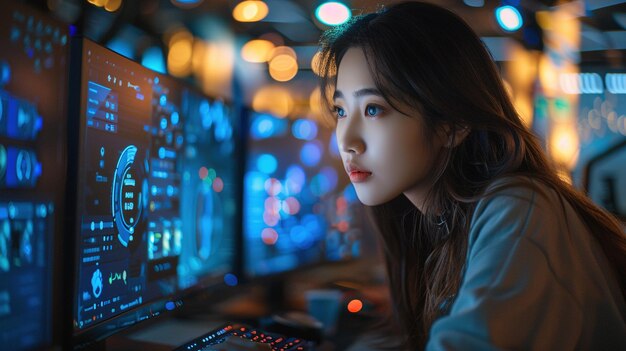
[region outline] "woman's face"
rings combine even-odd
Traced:
[[[440,137],[426,133],[419,115],[407,116],[392,108],[381,95],[374,83],[364,54],[361,48],[351,48],[346,52],[338,68],[337,84],[334,99],[337,121],[336,131],[339,148],[346,171],[355,187],[357,195],[362,203],[371,206],[382,204],[389,201],[403,193],[420,209],[428,186],[428,180],[432,170],[435,158],[439,153],[442,143]]]

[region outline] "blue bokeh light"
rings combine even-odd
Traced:
[[[176,111],[174,111],[171,116],[171,121],[172,125],[177,125],[179,123],[180,117],[178,112]]]
[[[352,184],[348,184],[344,190],[343,195],[348,203],[353,203],[357,201],[358,199],[355,188]]]
[[[329,166],[325,166],[320,172],[320,174],[323,174],[326,178],[328,182],[328,187],[329,187],[328,191],[332,191],[336,188],[338,181],[338,176],[337,171],[333,168]]]
[[[318,130],[316,123],[312,121],[304,119],[301,119],[294,122],[292,126],[292,133],[295,138],[308,141],[313,140],[317,136]]]
[[[257,162],[257,169],[262,172],[266,174],[270,174],[276,171],[278,164],[276,157],[272,155],[268,154],[263,154],[258,157]]]
[[[201,123],[204,130],[208,130],[211,127],[212,123],[211,112],[211,108],[209,102],[206,100],[202,100],[200,103],[199,108],[199,112],[201,120]]]
[[[257,193],[264,192],[265,188],[265,183],[268,178],[266,174],[259,172],[252,171],[247,173],[245,181],[246,181],[246,188],[252,191]]]
[[[250,127],[250,133],[252,138],[256,140],[265,139],[273,137],[284,134],[287,128],[287,123],[284,119],[279,119],[271,115],[267,114],[256,114],[253,118]]]
[[[506,5],[508,6],[502,6],[496,9],[495,13],[498,24],[506,31],[515,31],[521,28],[523,24],[523,20],[521,15],[519,11],[515,7]]]
[[[329,144],[329,148],[330,154],[336,157],[336,158],[340,158],[340,154],[337,140],[336,133],[333,132],[330,139]]]
[[[225,274],[224,279],[225,284],[229,286],[237,286],[238,284],[238,279],[236,275],[230,273],[226,273],[228,274]]]
[[[298,248],[302,249],[306,249],[312,246],[313,242],[314,243],[310,235],[305,227],[300,225],[295,225],[297,226],[292,227],[289,233],[291,239]]]
[[[223,102],[218,100],[214,102],[211,111],[212,119],[214,123],[221,123],[225,117],[225,109],[224,104]]]
[[[300,157],[302,162],[305,166],[312,167],[316,166],[320,162],[322,154],[322,148],[319,142],[315,141],[304,144],[302,148],[300,153]]]
[[[304,184],[306,180],[306,175],[304,171],[300,166],[294,164],[289,166],[286,173],[286,179],[285,183],[286,189],[286,193],[289,195],[294,195],[300,193]]]

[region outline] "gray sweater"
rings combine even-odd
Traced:
[[[431,328],[427,350],[626,350],[626,304],[618,285],[616,277],[599,244],[571,206],[554,191],[534,181],[542,191],[537,191],[528,185],[528,178],[516,177],[498,181],[499,185],[507,184],[507,188],[501,189],[479,201],[471,222],[468,251],[462,284],[448,315],[439,318]]]

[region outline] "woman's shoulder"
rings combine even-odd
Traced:
[[[483,194],[476,203],[470,226],[470,245],[487,243],[502,240],[508,240],[527,239],[536,243],[543,242],[546,238],[545,234],[551,232],[562,232],[566,229],[568,218],[574,219],[578,217],[572,208],[557,191],[541,181],[525,176],[518,175],[505,177],[495,180],[486,188]]]
[[[498,204],[495,209],[515,208],[521,210],[530,206],[546,206],[553,209],[555,204],[562,204],[562,197],[551,187],[542,181],[534,179],[525,175],[512,175],[494,179],[485,189],[476,204],[476,209],[487,207],[490,204],[492,208],[494,202]]]

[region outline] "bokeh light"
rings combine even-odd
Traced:
[[[105,10],[109,12],[114,12],[121,8],[122,2],[122,0],[107,0],[104,6]]]
[[[354,299],[350,301],[347,306],[348,311],[352,313],[357,313],[361,311],[363,307],[363,304],[361,300],[357,299]]]
[[[304,171],[300,166],[296,165],[291,165],[287,170],[286,175],[286,179],[285,183],[286,189],[288,195],[296,195],[300,193],[304,184],[306,180],[306,175]]]
[[[295,138],[309,141],[315,139],[317,135],[318,129],[316,123],[312,121],[304,119],[299,119],[294,122],[292,126],[292,133]]]
[[[243,22],[257,22],[261,20],[266,17],[269,12],[268,6],[262,1],[243,1],[236,6],[233,10],[233,18],[238,21]]]
[[[206,167],[202,166],[199,170],[199,177],[202,181],[203,180],[208,177],[208,169]]]
[[[273,155],[267,154],[263,154],[258,157],[257,162],[257,166],[258,170],[266,174],[270,174],[276,171],[277,166],[278,164],[277,159]]]
[[[496,9],[496,18],[498,23],[504,30],[509,31],[515,31],[521,28],[523,24],[523,20],[521,15],[515,7],[506,5],[508,6],[503,6]]]
[[[271,77],[275,80],[281,82],[285,82],[290,80],[296,76],[298,69],[297,58],[292,56],[288,54],[280,54],[275,56],[270,60],[269,65],[269,72]]]
[[[275,245],[277,241],[279,236],[277,232],[272,228],[264,228],[261,234],[262,241],[267,245]]]
[[[245,44],[242,48],[241,53],[242,58],[247,62],[256,63],[267,62],[271,57],[272,50],[275,48],[273,43],[267,40],[259,39],[251,40]]]
[[[282,190],[282,184],[278,179],[274,178],[268,178],[264,183],[264,188],[265,190],[269,196],[277,196]]]
[[[292,111],[294,107],[294,101],[289,90],[278,86],[264,86],[255,93],[252,103],[253,109],[257,112],[265,112],[270,113],[278,117],[287,117]]]
[[[226,285],[230,286],[234,286],[238,285],[238,279],[236,275],[229,273],[224,276],[224,281]]]
[[[192,35],[186,29],[181,29],[171,35],[169,42],[169,49],[167,59],[167,68],[169,73],[177,77],[183,77],[188,75],[191,71],[191,63],[193,51],[193,46],[194,40]]]
[[[322,154],[322,148],[318,141],[313,141],[305,144],[302,148],[300,154],[300,158],[303,164],[309,167],[314,167],[320,162]]]
[[[351,12],[349,8],[342,3],[338,2],[327,2],[320,5],[315,11],[315,15],[319,21],[326,25],[333,26],[339,25],[344,23],[348,21],[351,16]]]
[[[277,136],[281,136],[285,134],[287,127],[287,121],[284,119],[280,119],[268,114],[263,113],[259,113],[252,117],[252,121],[251,125],[250,134],[253,139],[257,140],[269,138]]]
[[[219,177],[216,177],[214,181],[212,186],[214,191],[218,193],[222,192],[224,188],[224,184],[223,180]]]
[[[293,197],[288,197],[283,203],[283,211],[288,214],[293,215],[297,214],[300,210],[301,206],[300,207],[300,203],[297,198]]]

